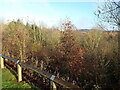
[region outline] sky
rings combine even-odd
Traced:
[[[47,25],[49,27],[56,26],[67,17],[69,17],[73,24],[79,29],[89,29],[95,27],[96,23],[96,15],[95,17],[94,13],[97,9],[98,2],[72,2],[67,1],[65,2],[51,2],[45,1],[47,2],[42,2],[34,0],[25,0],[27,1],[19,0],[20,1],[14,0],[0,0],[0,18],[6,22],[14,19],[15,20],[19,19],[17,18],[23,19],[24,22],[28,21],[28,22],[32,23],[43,24]]]

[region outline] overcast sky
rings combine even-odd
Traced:
[[[60,21],[65,19],[65,17],[69,17],[72,22],[78,27],[76,28],[83,29],[88,29],[94,27],[96,23],[96,19],[94,13],[97,10],[98,2],[77,2],[77,1],[75,2],[71,1],[73,2],[68,1],[64,2],[50,2],[46,1],[44,2],[36,0],[5,0],[1,0],[0,3],[0,18],[2,18],[6,21],[7,20],[15,20],[19,18],[22,19],[24,19],[24,21],[28,21],[32,23],[33,21],[37,23],[39,22],[43,22],[47,24],[49,26],[56,26]]]

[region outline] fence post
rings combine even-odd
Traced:
[[[5,60],[6,61],[8,62],[8,59],[6,57]]]
[[[18,64],[17,64],[18,76],[18,82],[22,81],[22,67]]]
[[[57,90],[56,84],[53,82],[53,90]]]
[[[56,84],[52,81],[51,82],[51,87],[50,85],[51,90],[57,90]]]
[[[4,60],[1,56],[0,58],[0,67],[1,69],[4,68]]]
[[[51,90],[57,90],[57,89],[56,85],[53,81],[55,77],[53,74],[50,79],[51,81],[50,85],[51,84],[50,86]]]

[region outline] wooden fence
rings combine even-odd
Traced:
[[[18,79],[18,82],[22,81],[22,67],[24,67],[31,70],[36,72],[43,76],[44,77],[45,77],[51,81],[51,88],[55,90],[57,90],[56,83],[64,87],[64,88],[73,89],[79,89],[81,88],[68,82],[61,80],[63,79],[58,78],[51,74],[47,72],[41,70],[35,67],[31,66],[26,63],[24,63],[16,59],[10,58],[12,57],[5,56],[1,54],[0,55],[0,59],[1,57],[0,63],[0,67],[3,68],[4,68],[4,60],[9,60],[17,64]]]

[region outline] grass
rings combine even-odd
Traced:
[[[2,88],[32,88],[39,89],[37,87],[30,85],[24,81],[20,82],[18,82],[16,78],[9,70],[5,68],[6,69],[2,69]]]

